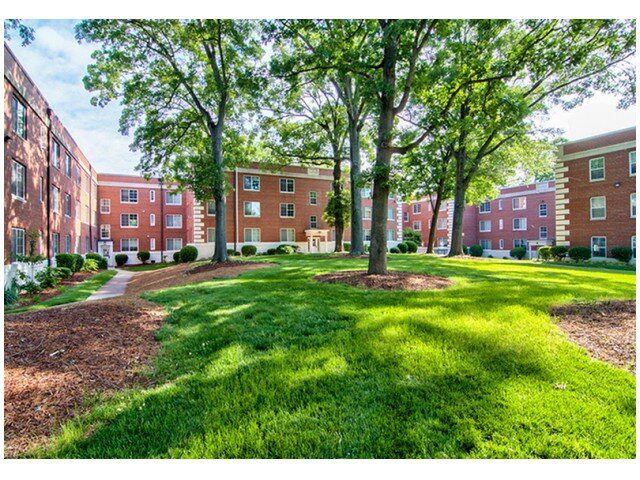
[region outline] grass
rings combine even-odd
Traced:
[[[62,286],[60,290],[60,294],[45,301],[36,303],[25,307],[20,307],[6,310],[6,313],[15,313],[39,310],[55,306],[84,300],[97,290],[117,273],[115,270],[105,270],[91,277],[79,284],[74,286]]]
[[[588,261],[586,262],[573,263],[563,262],[545,262],[544,264],[560,266],[566,266],[578,268],[594,268],[611,270],[630,271],[635,271],[636,269],[635,264],[628,264],[621,262],[615,261]]]
[[[150,271],[157,270],[171,266],[175,265],[175,263],[147,263],[149,264],[144,264],[132,266],[128,266],[123,269],[135,272]]]
[[[391,255],[390,268],[449,276],[456,284],[447,290],[418,292],[373,292],[341,285],[316,283],[311,276],[335,270],[365,268],[366,260],[315,256],[270,256],[279,266],[251,271],[236,279],[221,279],[145,294],[145,298],[164,305],[171,314],[157,336],[163,345],[151,374],[155,387],[130,390],[96,402],[88,414],[66,424],[47,449],[30,452],[35,457],[225,457],[384,458],[407,457],[451,458],[466,457],[635,457],[635,378],[627,372],[593,359],[563,336],[547,313],[551,305],[569,302],[635,298],[635,273],[563,268],[516,261],[443,259],[422,255]]]

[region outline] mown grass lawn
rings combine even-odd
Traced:
[[[307,256],[271,257],[279,266],[251,271],[236,279],[223,279],[146,294],[146,298],[165,305],[172,314],[158,335],[163,345],[155,365],[156,388],[126,392],[97,404],[90,414],[66,426],[51,448],[34,454],[61,457],[532,457],[633,457],[635,453],[635,378],[627,372],[591,359],[583,350],[566,340],[547,313],[551,305],[577,300],[622,299],[635,298],[635,273],[544,267],[529,262],[439,259],[422,255],[392,255],[389,268],[432,273],[452,278],[456,284],[450,289],[415,293],[367,291],[341,285],[319,284],[311,276],[339,269],[365,268],[366,260],[334,259]]]

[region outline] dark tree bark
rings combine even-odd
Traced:
[[[454,208],[452,230],[452,236],[450,250],[448,256],[457,256],[463,254],[463,249],[462,232],[466,193],[468,185],[466,182],[456,182],[454,201]]]
[[[342,164],[340,147],[337,144],[332,145],[335,160],[334,158],[333,171],[333,178],[332,187],[334,198],[338,199],[342,199],[342,193],[343,189],[342,180]],[[344,218],[342,214],[336,216],[334,228],[335,228],[335,245],[334,252],[343,252],[344,221]]]
[[[436,194],[435,202],[430,202],[432,207],[433,213],[432,218],[430,223],[430,227],[427,248],[427,253],[433,253],[435,244],[435,236],[437,228],[437,223],[439,216],[440,209],[443,199],[444,186],[446,179],[444,179],[438,187]]]
[[[226,208],[225,181],[225,173],[223,165],[222,132],[223,118],[219,118],[215,126],[211,126],[213,150],[213,160],[218,171],[214,188],[214,196],[216,215],[216,225],[214,255],[211,261],[218,262],[223,262],[228,259],[227,255]]]
[[[350,254],[356,256],[364,254],[364,238],[362,220],[362,203],[360,183],[361,175],[360,142],[360,131],[355,123],[349,117],[350,164],[350,187],[351,209],[351,239]]]

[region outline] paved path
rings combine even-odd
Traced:
[[[135,273],[127,270],[118,270],[116,275],[113,277],[99,289],[87,298],[86,301],[100,300],[103,299],[121,296],[125,293],[126,286],[129,280]]]

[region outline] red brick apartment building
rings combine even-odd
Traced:
[[[556,240],[558,245],[575,246],[589,246],[592,251],[592,257],[605,259],[610,255],[611,248],[618,246],[627,246],[633,249],[635,259],[636,173],[636,129],[634,127],[566,143],[560,147],[556,168]]]
[[[423,245],[427,245],[431,223],[433,216],[433,207],[429,197],[413,200],[402,204],[402,221],[403,229],[409,228],[422,233]],[[435,245],[436,249],[443,252],[448,249],[451,237],[451,230],[453,210],[453,201],[443,201],[440,207],[436,228]],[[468,208],[465,212],[464,222],[468,216]]]

